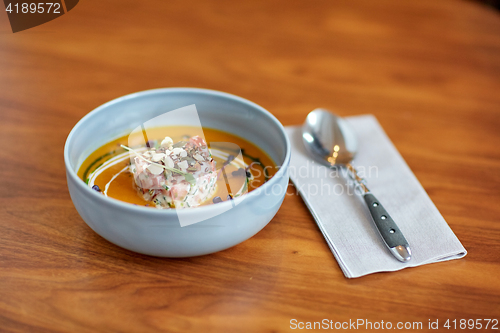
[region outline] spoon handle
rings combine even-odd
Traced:
[[[364,199],[369,209],[374,222],[382,238],[393,255],[399,260],[403,262],[409,261],[411,258],[411,251],[407,241],[394,221],[384,208],[372,193],[368,192],[363,194]]]

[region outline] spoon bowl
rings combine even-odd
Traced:
[[[335,165],[344,166],[352,161],[356,155],[358,146],[357,139],[354,132],[345,120],[324,109],[316,109],[308,114],[302,129],[303,130],[302,137],[306,148],[313,157],[319,162],[328,167]]]

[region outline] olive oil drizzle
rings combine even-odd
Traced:
[[[257,164],[260,165],[263,170],[265,179],[265,182],[267,182],[270,178],[269,174],[267,169],[260,160],[260,158],[257,158],[250,155],[244,152],[244,149],[241,149],[241,152],[243,156],[248,158],[252,160],[252,162]]]
[[[215,148],[224,149],[232,152],[236,154],[240,151],[243,156],[249,158],[254,163],[258,164],[263,169],[265,180],[263,181],[267,182],[270,178],[269,174],[267,169],[258,157],[254,157],[246,153],[244,147],[239,150],[232,149],[225,147],[223,148],[219,146],[215,145],[212,146]]]
[[[105,162],[114,157],[109,155],[113,155],[118,151],[114,150],[113,151],[106,153],[99,157],[90,164],[86,169],[83,174],[83,177],[81,178],[85,179],[85,183],[89,184],[88,183],[89,180],[88,175],[93,166],[104,158],[108,156],[110,156],[109,158],[105,160],[100,164],[95,167],[94,170],[96,169]]]

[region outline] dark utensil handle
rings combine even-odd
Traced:
[[[399,260],[404,262],[411,259],[411,251],[407,241],[394,221],[372,193],[368,192],[363,195],[366,203],[367,204],[374,222],[382,238],[394,256]]]

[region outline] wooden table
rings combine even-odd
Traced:
[[[424,332],[429,322],[466,319],[500,318],[500,14],[473,2],[453,0],[399,1],[395,0],[329,1],[105,1],[89,0],[80,2],[70,13],[43,25],[13,35],[6,14],[0,14],[0,332],[292,332],[291,319],[306,323],[327,319],[337,323],[361,319],[373,322],[423,322]],[[154,258],[126,251],[102,239],[83,222],[72,204],[67,190],[63,158],[64,141],[74,124],[94,107],[124,94],[152,88],[177,86],[200,87],[225,91],[250,99],[271,111],[285,125],[301,124],[308,112],[319,106],[335,109],[339,115],[374,114],[469,253],[464,259],[346,280],[305,205],[297,195],[289,195],[273,221],[253,238],[231,249],[201,257],[182,259]]]

